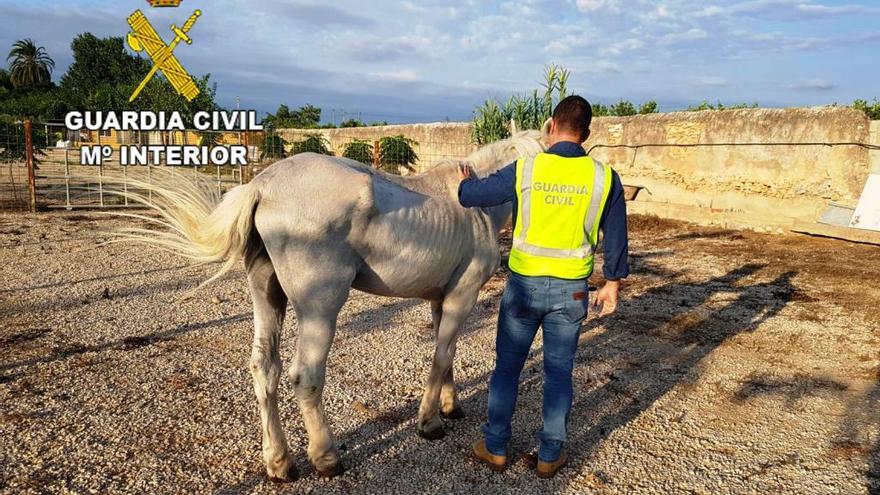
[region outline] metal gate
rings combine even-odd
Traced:
[[[107,131],[70,131],[61,123],[34,123],[32,127],[35,162],[35,201],[38,208],[115,208],[131,206],[128,199],[125,178],[135,174],[139,179],[149,181],[157,168],[175,174],[190,174],[212,180],[221,193],[248,180],[247,166],[219,166],[175,167],[164,165],[124,166],[119,163],[119,151],[123,146],[134,147],[155,144],[179,145],[208,143],[213,146],[223,146],[246,144],[248,138],[240,133],[220,133],[185,131],[161,132]],[[80,158],[81,148],[97,145],[109,147],[113,152],[111,156],[103,158],[100,165],[83,165]],[[257,150],[249,150],[249,160]]]

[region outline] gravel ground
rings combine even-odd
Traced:
[[[341,477],[320,480],[305,459],[306,436],[289,385],[281,386],[281,412],[302,479],[286,486],[265,482],[260,454],[258,413],[246,364],[251,340],[251,308],[241,270],[185,301],[179,298],[210,273],[210,267],[189,267],[179,259],[156,250],[123,245],[97,246],[120,221],[92,214],[54,212],[36,215],[0,214],[0,493],[301,493],[537,493],[776,493],[835,494],[880,493],[880,321],[876,247],[810,238],[724,231],[641,217],[632,217],[633,272],[618,315],[604,320],[588,319],[577,355],[569,466],[551,481],[538,480],[520,459],[500,475],[470,461],[467,454],[485,414],[487,380],[493,364],[494,322],[504,277],[502,271],[487,285],[461,336],[455,370],[468,418],[449,422],[446,439],[430,443],[415,436],[415,418],[432,351],[429,306],[421,301],[380,298],[353,291],[343,311],[329,366],[324,403],[348,469]],[[531,450],[540,424],[541,338],[524,372],[512,447],[517,455]],[[292,357],[297,328],[291,316],[285,327],[283,357]]]

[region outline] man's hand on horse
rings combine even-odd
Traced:
[[[461,161],[458,164],[458,173],[460,181],[463,181],[471,178],[475,176],[470,163],[471,162]]]
[[[612,314],[616,311],[618,303],[618,295],[620,284],[620,280],[609,280],[604,284],[602,288],[597,291],[596,298],[594,304],[594,308],[600,310],[599,314],[600,318]]]

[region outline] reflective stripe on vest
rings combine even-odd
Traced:
[[[534,168],[534,157],[524,160],[521,183],[521,209],[518,213],[521,219],[521,229],[519,235],[513,239],[513,248],[532,255],[553,258],[571,258],[584,259],[590,257],[594,254],[597,240],[592,238],[595,224],[599,221],[598,215],[605,195],[606,174],[609,173],[605,166],[597,160],[592,160],[595,172],[589,207],[583,221],[584,235],[583,242],[580,247],[572,249],[561,249],[544,247],[529,243],[527,237],[531,220],[531,209],[532,183]]]

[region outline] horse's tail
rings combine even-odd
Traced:
[[[222,196],[217,189],[217,184],[199,175],[195,175],[154,171],[149,178],[123,178],[127,190],[122,195],[157,212],[159,217],[128,213],[114,213],[118,215],[140,219],[148,223],[147,228],[126,228],[116,233],[116,239],[110,242],[127,241],[143,242],[188,258],[200,263],[224,262],[219,270],[195,289],[200,288],[230,271],[245,255],[253,228],[254,210],[260,199],[260,192],[257,184],[249,183],[235,187]]]

